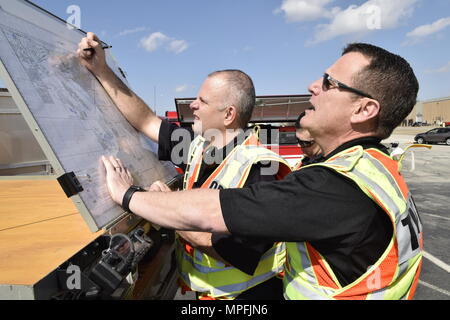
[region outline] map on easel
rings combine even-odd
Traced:
[[[72,197],[75,204],[92,231],[96,231],[119,219],[124,213],[122,209],[112,201],[107,190],[101,156],[110,155],[120,158],[134,176],[136,184],[147,186],[157,180],[168,180],[175,175],[174,169],[159,162],[148,141],[139,134],[124,118],[95,77],[80,64],[75,54],[79,42],[84,35],[81,31],[68,28],[65,22],[25,0],[0,0],[0,76],[7,86],[26,121],[58,176],[73,172],[81,184],[83,191]],[[107,58],[108,63],[120,78],[127,83],[121,71],[108,52]]]

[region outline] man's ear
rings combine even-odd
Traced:
[[[224,123],[225,127],[228,127],[232,125],[237,119],[237,108],[233,105],[230,106],[226,108],[228,109],[225,112],[224,119]]]
[[[373,99],[365,98],[356,101],[356,105],[351,117],[351,122],[356,124],[371,121],[374,119],[376,119],[380,112],[380,106],[379,102]]]

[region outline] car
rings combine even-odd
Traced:
[[[443,128],[436,128],[428,131],[424,133],[420,133],[416,135],[414,139],[417,143],[422,144],[424,144],[429,143],[427,144],[436,143],[445,143],[450,146],[450,127],[445,127]]]

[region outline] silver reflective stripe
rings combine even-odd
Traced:
[[[194,259],[184,251],[184,248],[182,253],[183,255],[183,259],[190,263],[198,272],[206,274],[211,273],[224,271],[234,269],[236,268],[229,266],[231,267],[215,268],[206,266],[200,265],[202,264],[195,263]],[[200,256],[201,258],[201,253]]]
[[[285,250],[285,243],[281,243],[283,244],[276,245],[274,246],[265,253],[264,254],[260,259],[261,261],[279,254]]]
[[[303,243],[297,243],[297,250],[299,251],[301,259],[301,265],[304,272],[306,276],[305,280],[312,284],[317,284],[316,278],[315,278],[313,269],[306,251],[306,245]]]
[[[363,157],[368,160],[381,172],[385,175],[395,190],[399,199],[404,199],[404,197],[402,193],[400,188],[395,180],[389,170],[388,171],[382,163],[381,163],[375,158],[365,152]],[[396,218],[397,220],[397,215]]]
[[[400,213],[400,210],[392,199],[381,186],[380,186],[375,182],[366,176],[361,172],[353,169],[352,173],[360,179],[364,181],[364,184],[368,186],[370,190],[374,191],[377,196],[379,197],[383,204],[387,205],[387,209],[391,212],[396,216]]]
[[[202,261],[203,255],[202,257],[202,253],[198,250],[194,249],[194,254],[196,262],[197,261]],[[189,258],[190,256],[188,255],[184,252]]]
[[[267,272],[267,273],[257,276],[251,278],[247,281],[242,283],[232,284],[220,287],[215,287],[212,291],[214,295],[219,296],[228,294],[230,292],[241,292],[246,290],[275,276],[276,275],[272,272]]]
[[[197,150],[199,150],[199,147],[204,144],[205,140],[201,136],[197,136],[192,142],[189,149],[189,156],[188,161],[185,172],[186,172],[185,175],[183,183],[183,189],[186,190],[187,188],[189,179],[191,178],[194,172],[196,163],[192,162],[201,155],[201,152],[197,154]]]
[[[239,293],[248,289],[275,276],[274,272],[271,271],[264,274],[250,278],[248,281],[241,283],[227,285],[219,287],[212,287],[207,288],[198,286],[192,282],[187,274],[180,272],[178,273],[183,280],[192,290],[200,292],[205,292],[217,297],[222,296],[228,296],[229,298],[237,296],[239,294],[229,294],[232,292],[239,292]],[[228,268],[217,270],[211,272],[222,271],[227,270]]]
[[[353,162],[352,161],[348,161],[344,159],[339,158],[335,160],[332,160],[331,162],[332,164],[338,166],[342,167],[343,168],[348,168],[352,166],[353,164]]]
[[[410,193],[408,196],[407,208],[396,222],[396,236],[398,245],[399,257],[399,264],[403,265],[404,263],[408,263],[410,259],[418,254],[423,250],[420,247],[420,236],[422,228],[421,222],[413,202]],[[413,232],[418,243],[418,247],[413,250],[411,237],[413,236]],[[409,229],[412,228],[413,230]]]
[[[367,176],[355,166],[351,172],[352,173],[359,178],[372,190],[379,196],[381,201],[388,206],[387,210],[390,210],[394,215],[396,219],[400,216],[402,212],[400,210],[389,194],[385,191],[383,187],[379,186],[378,183],[373,180]],[[397,184],[393,178],[390,172],[377,160],[372,157],[365,152],[363,154],[363,158],[367,160],[380,172],[385,176],[386,176],[391,185],[395,190],[400,199],[403,199],[402,193]],[[333,165],[342,163],[342,160],[338,158],[328,163]]]
[[[385,295],[388,290],[389,289],[386,288],[372,292],[367,296],[367,300],[384,300]]]
[[[402,277],[405,272],[408,271],[409,267],[409,260],[405,262],[404,262],[399,265],[399,271],[397,277],[398,278]]]
[[[301,267],[303,272],[301,277],[303,281],[305,281],[314,286],[314,291],[307,296],[313,298],[314,295],[322,294],[329,297],[335,292],[334,290],[326,289],[318,284],[314,271],[307,253],[306,244],[304,243],[297,243],[297,249],[300,253]],[[296,282],[295,278],[289,273],[291,272],[286,271],[284,276],[288,275],[287,279],[292,279],[288,281],[296,288],[301,288],[301,291],[299,291],[302,295],[311,290],[307,288]],[[288,253],[288,264],[293,266],[291,258]],[[296,274],[296,278],[301,276],[297,275]],[[324,299],[329,299],[328,297]],[[319,293],[315,292],[318,291]]]
[[[280,157],[278,157],[270,151],[264,148],[259,146],[252,146],[240,146],[236,148],[226,161],[225,165],[217,176],[214,181],[220,185],[223,185],[219,182],[227,175],[231,165],[235,163],[234,161],[238,162],[239,166],[237,174],[235,173],[231,181],[227,187],[230,188],[236,188],[239,184],[242,178],[245,173],[254,162],[256,158],[261,157],[268,157],[272,158],[272,161],[277,161],[284,160]],[[254,152],[247,156],[246,152]]]
[[[395,190],[399,199],[405,202],[406,206],[405,210],[403,211],[399,208],[385,190],[376,184],[371,184],[371,178],[364,179],[362,173],[356,170],[353,172],[373,189],[381,199],[395,215],[396,234],[395,236],[397,241],[398,255],[398,262],[400,266],[409,261],[409,259],[415,256],[422,250],[419,247],[412,251],[411,244],[411,234],[410,225],[403,225],[402,218],[407,218],[410,213],[412,203],[411,196],[409,193],[406,201],[397,183],[388,170],[376,159],[365,153],[364,158],[370,161],[371,164],[387,178],[390,184]],[[419,239],[420,227],[420,220],[418,217],[414,217],[418,222],[419,226],[412,224],[417,237]],[[401,275],[404,271],[402,269]],[[416,215],[418,213],[412,213]]]
[[[216,263],[216,267],[204,266],[196,261],[202,261],[203,255],[199,250],[194,250],[195,256],[195,260],[188,254],[184,250],[184,248],[182,252],[183,258],[188,261],[192,265],[193,265],[196,270],[202,273],[206,273],[219,272],[221,271],[235,269],[233,266],[226,267],[224,263],[220,262],[221,261],[214,260]],[[270,249],[261,257],[260,262],[266,260],[264,259],[273,258],[277,254],[281,253],[284,249],[284,247],[279,247],[277,246]]]
[[[285,279],[288,283],[285,287],[285,292],[286,292],[286,286],[292,286],[293,289],[308,299],[317,300],[330,300],[330,297],[324,296],[315,292],[314,290],[309,289],[302,285],[296,282],[289,272],[285,272]],[[289,297],[286,293],[284,294],[284,295],[286,299],[291,299],[291,297]]]

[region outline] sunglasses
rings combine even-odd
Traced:
[[[323,82],[322,89],[325,91],[330,89],[331,88],[338,88],[352,92],[361,96],[372,99],[374,98],[370,95],[365,93],[357,89],[350,87],[339,81],[333,78],[328,74],[324,72],[323,78]]]
[[[298,145],[302,148],[306,148],[311,146],[315,143],[314,140],[309,141],[303,140],[301,140],[297,138]]]

